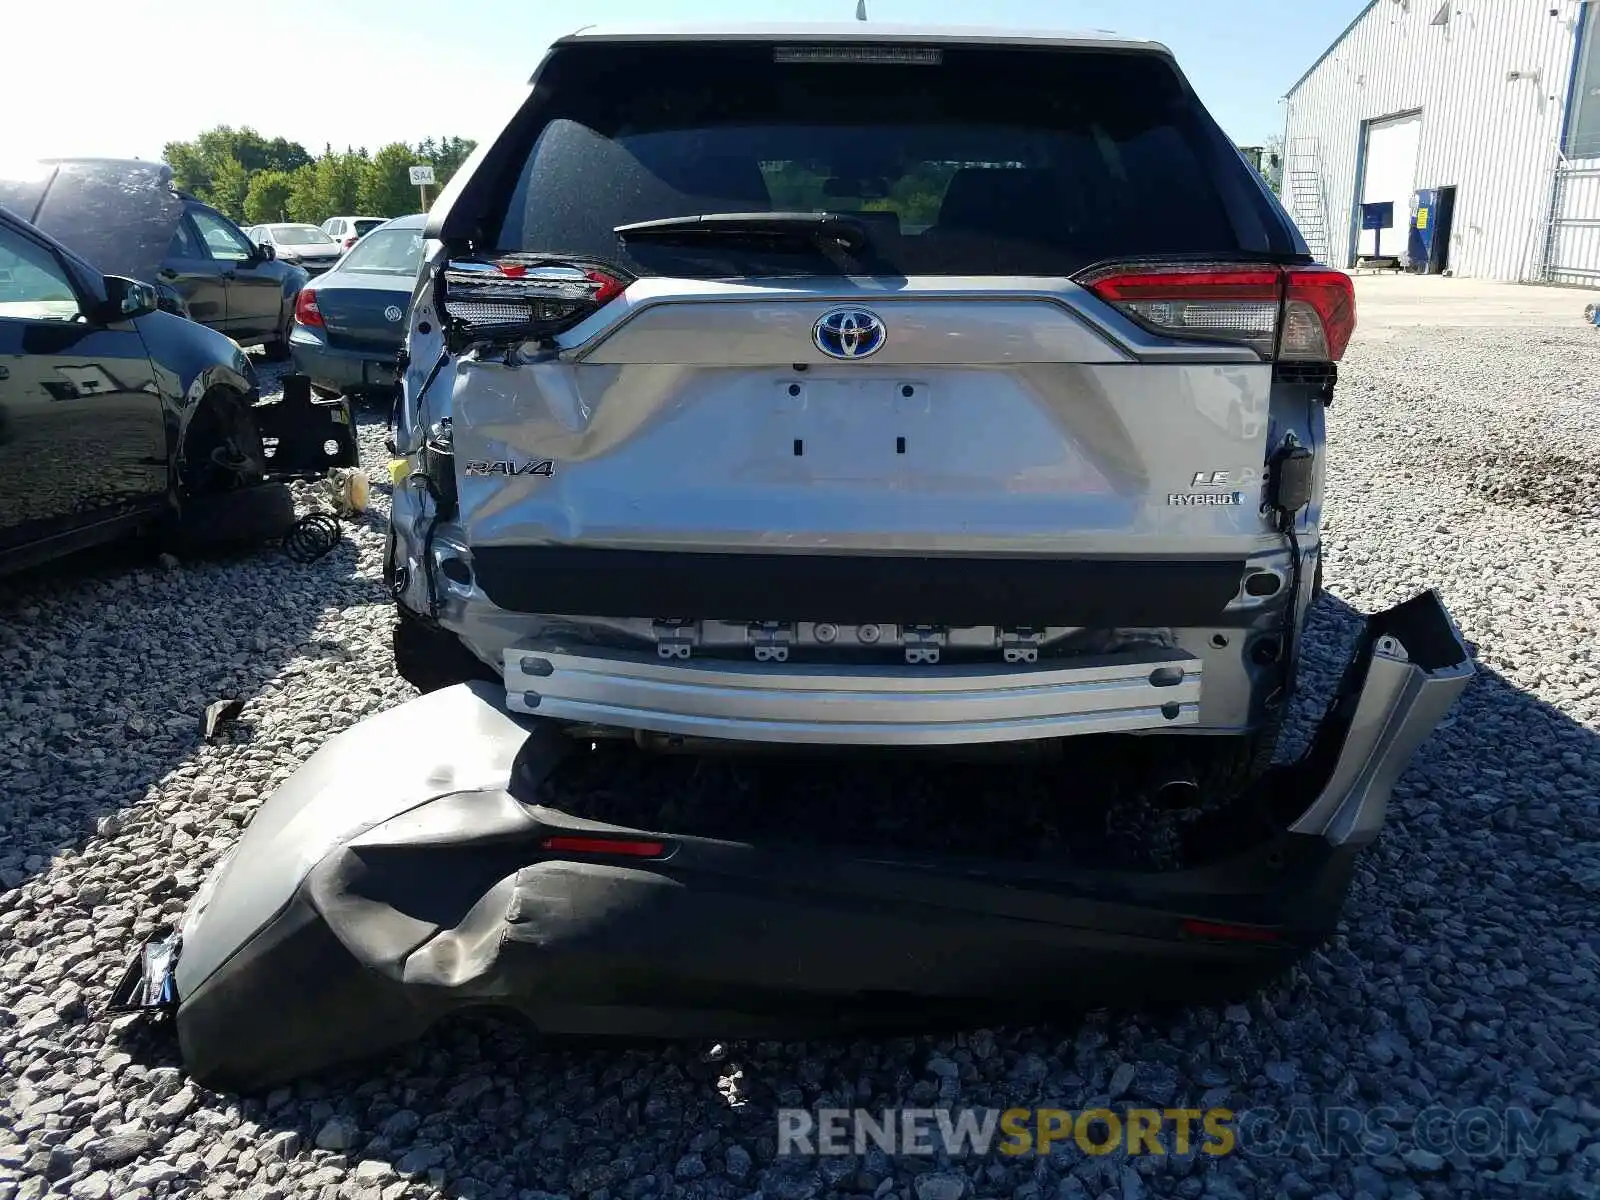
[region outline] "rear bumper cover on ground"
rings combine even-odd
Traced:
[[[175,1009],[180,1045],[189,1071],[208,1085],[254,1089],[398,1045],[450,1012],[490,1005],[519,1010],[545,1032],[734,1037],[838,1032],[877,1024],[896,1028],[1117,999],[1188,998],[1216,972],[1285,966],[1335,924],[1357,851],[1379,832],[1393,781],[1473,674],[1469,656],[1438,600],[1429,592],[1371,619],[1340,691],[1304,757],[1267,773],[1246,812],[1259,826],[1213,830],[1215,846],[1183,870],[1152,873],[760,846],[605,826],[539,805],[535,793],[568,744],[554,727],[503,711],[498,688],[471,684],[432,694],[365,721],[331,740],[262,807],[232,855],[208,878],[167,947],[177,953],[140,957],[117,992],[121,1004]],[[601,837],[660,844],[655,856],[588,852],[549,839]]]

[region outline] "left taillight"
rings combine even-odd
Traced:
[[[300,325],[314,327],[323,327],[325,323],[319,307],[316,292],[310,288],[304,288],[297,294],[294,311],[294,321]]]
[[[1076,281],[1145,327],[1168,336],[1248,345],[1266,359],[1339,361],[1355,329],[1355,306],[1352,281],[1345,273],[1321,266],[1293,267],[1221,264],[1124,264],[1099,267]]]
[[[577,261],[553,260],[524,254],[488,259],[456,259],[449,262],[443,274],[443,308],[452,325],[468,339],[535,338],[549,337],[573,326],[625,291],[632,278],[607,265]]]

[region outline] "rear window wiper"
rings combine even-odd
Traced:
[[[710,243],[730,243],[765,244],[800,241],[809,243],[825,253],[840,251],[856,257],[871,246],[871,239],[865,224],[846,216],[828,213],[781,212],[715,213],[653,220],[621,225],[614,228],[614,234],[624,241],[645,241],[686,246]]]

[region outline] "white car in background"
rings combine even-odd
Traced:
[[[253,244],[272,247],[278,260],[298,265],[314,277],[329,269],[338,262],[343,252],[343,248],[317,226],[298,223],[274,223],[252,226],[244,232]]]
[[[339,244],[342,250],[346,252],[368,233],[386,223],[387,218],[352,216],[334,216],[323,222],[321,227],[322,231]]]

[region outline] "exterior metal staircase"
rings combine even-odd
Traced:
[[[1330,254],[1329,227],[1320,158],[1316,139],[1311,137],[1295,137],[1288,145],[1286,159],[1286,188],[1289,211],[1300,230],[1312,255],[1317,261],[1326,263]]]

